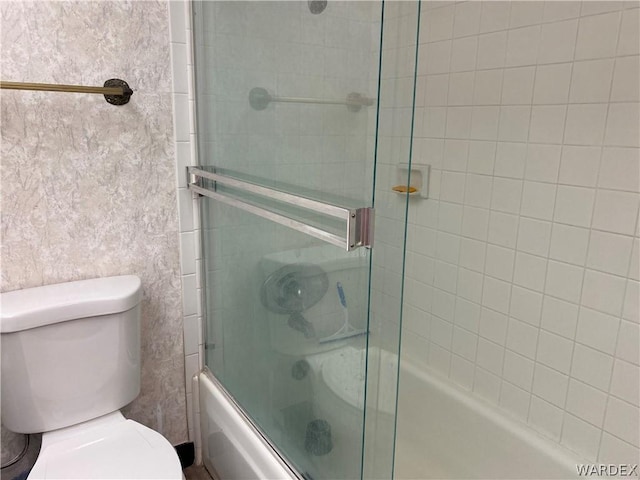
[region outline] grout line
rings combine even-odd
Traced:
[[[572,345],[568,371],[565,375],[567,379],[567,383],[564,394],[564,401],[562,409],[562,416],[558,441],[561,445],[564,434],[565,422],[567,414],[566,407],[571,377],[571,371],[573,367],[573,361],[575,350],[578,326],[579,322],[580,303],[579,303],[577,312],[575,332],[571,339]],[[565,146],[564,144],[569,115],[569,102],[571,95],[574,74],[575,58],[580,28],[580,21],[578,21],[574,40],[573,53],[574,60],[571,64],[569,79],[569,88],[567,94],[567,106],[565,112],[565,119],[563,129],[563,145],[561,149],[561,164],[562,162],[562,155]],[[582,281],[580,289],[579,299],[581,301],[585,275],[584,266],[582,264]],[[553,212],[552,213],[552,222],[555,215],[559,188],[556,189]],[[585,257],[582,263],[586,264],[586,260],[588,251],[589,237],[588,237]],[[536,359],[539,353],[536,350]],[[593,204],[592,209],[591,216],[593,216]],[[545,289],[546,287],[546,278],[545,280]]]
[[[517,261],[518,245],[520,237],[520,231],[522,203],[524,198],[526,170],[529,153],[529,143],[531,134],[533,115],[533,97],[538,68],[534,69],[531,99],[529,106],[529,120],[527,134],[527,141],[525,142],[525,162],[523,174],[523,178],[521,182],[520,198],[516,220],[516,236],[515,240],[514,253],[509,294],[509,304],[507,310],[507,323],[505,332],[504,347],[506,353],[507,345],[511,314],[511,306],[513,298],[513,293],[515,276]],[[525,421],[528,423],[530,413],[531,401],[531,392],[529,392],[528,402],[525,417]],[[540,53],[539,47],[542,39],[542,27],[538,33],[538,49],[536,53],[536,66]],[[537,327],[536,346],[535,358],[537,358],[537,350],[539,342],[540,320]],[[533,363],[533,370],[531,380],[530,389],[533,390],[533,381],[535,373],[536,362],[534,358]],[[544,292],[548,267],[548,258],[545,263],[545,280],[542,287]],[[501,376],[501,380],[504,381],[504,356]]]
[[[608,383],[603,422],[600,432],[596,455],[596,459],[601,458],[601,451],[605,428],[605,424],[609,408],[611,393],[610,393],[613,380],[613,373],[615,366],[617,347],[622,327],[622,317],[624,308],[624,304],[629,287],[628,279],[630,274],[631,263],[629,260],[626,275],[627,281],[618,319],[618,323],[614,348],[613,359],[609,373],[609,379]],[[593,221],[599,192],[600,176],[603,168],[604,146],[602,146],[600,153],[599,167],[596,177],[596,193],[594,201],[594,211],[591,221],[591,227],[587,245],[587,260],[590,246],[590,242],[593,229]],[[607,112],[605,116],[604,129],[602,140],[603,145],[606,143],[606,134],[611,106],[611,100],[613,93],[613,88],[616,66],[618,59],[614,53],[614,62],[611,77],[608,100]],[[624,11],[620,11],[619,14],[618,26],[615,52],[617,53],[620,42],[622,27],[622,23],[624,16]],[[637,218],[634,233],[637,231]],[[632,253],[633,251],[633,241],[632,243]]]

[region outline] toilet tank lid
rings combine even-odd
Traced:
[[[80,318],[124,312],[134,307],[140,302],[142,290],[140,278],[134,275],[124,275],[63,283],[0,293],[0,333],[15,332]]]

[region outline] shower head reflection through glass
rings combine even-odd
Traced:
[[[322,299],[328,290],[328,277],[325,271],[317,265],[306,263],[286,265],[273,273],[266,279],[261,288],[261,302],[266,308],[275,313],[289,315],[288,324],[293,329],[301,332],[307,338],[315,337],[313,325],[301,314]]]

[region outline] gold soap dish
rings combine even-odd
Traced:
[[[397,168],[397,175],[395,185],[391,187],[392,191],[404,195],[408,195],[411,197],[428,198],[430,165],[412,163],[410,167],[408,163],[400,163]]]
[[[407,193],[410,195],[418,193],[418,189],[412,186],[402,185],[397,185],[392,187],[392,190],[398,193]]]

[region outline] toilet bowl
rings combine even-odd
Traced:
[[[0,317],[2,404],[2,422],[7,429],[20,433],[42,433],[42,448],[27,479],[183,479],[181,465],[174,448],[161,434],[123,416],[119,410],[137,397],[140,390],[140,314],[141,282],[137,276],[119,276],[65,283],[15,291],[0,294],[2,309]]]

